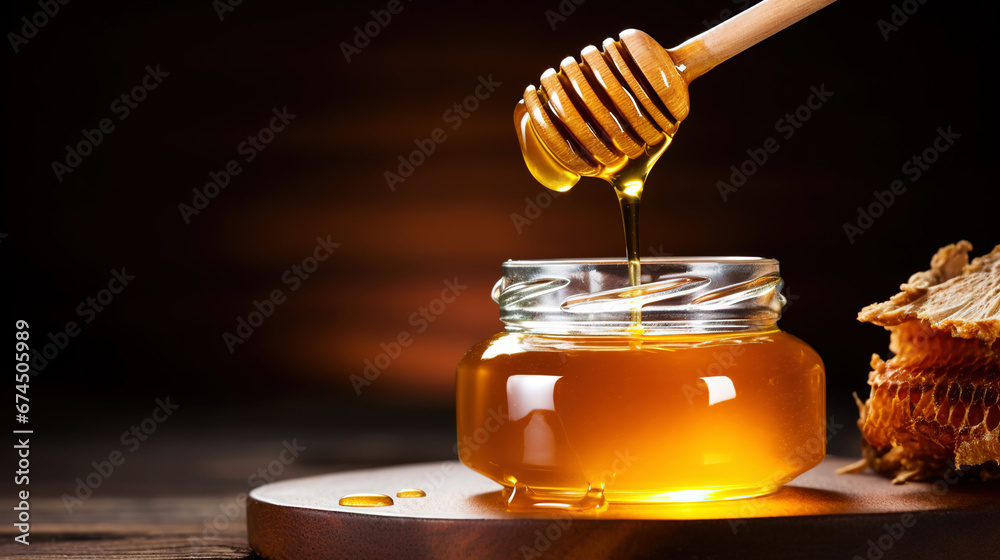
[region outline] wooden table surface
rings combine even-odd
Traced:
[[[47,498],[33,501],[30,547],[12,542],[15,535],[8,524],[3,530],[3,543],[0,547],[0,558],[64,559],[131,559],[140,558],[154,560],[230,560],[254,558],[247,541],[245,507],[232,508],[234,496],[219,496],[213,497],[131,498],[108,498],[94,497],[87,501],[86,512],[68,514],[60,498]],[[210,525],[217,519],[218,530]]]

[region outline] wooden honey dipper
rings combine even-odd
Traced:
[[[568,56],[560,63],[559,72],[551,68],[541,74],[541,87],[528,86],[514,116],[523,155],[531,173],[545,186],[558,191],[568,190],[583,176],[601,177],[612,183],[618,191],[639,193],[648,170],[666,147],[689,112],[688,84],[724,61],[835,1],[831,0],[766,0],[672,49],[665,49],[646,33],[633,29],[622,31],[619,42],[608,38],[603,43],[603,52],[590,45],[581,50],[581,63]]]

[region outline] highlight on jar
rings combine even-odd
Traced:
[[[644,258],[639,288],[630,285],[627,261],[610,259],[589,260],[507,261],[493,292],[505,329],[474,346],[459,362],[457,376],[458,457],[468,467],[502,485],[509,510],[600,511],[612,503],[634,504],[708,501],[768,495],[823,460],[826,440],[824,367],[820,358],[807,344],[778,328],[783,299],[778,263],[770,258]],[[634,310],[641,305],[641,334],[633,328]]]

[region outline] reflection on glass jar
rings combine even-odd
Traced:
[[[820,462],[825,454],[824,368],[819,357],[808,345],[776,327],[783,301],[777,261],[751,258],[699,259],[660,258],[643,261],[641,287],[629,287],[625,261],[508,261],[494,291],[506,329],[471,348],[458,366],[457,393],[459,457],[467,466],[505,486],[511,509],[549,507],[562,510],[599,509],[607,502],[686,502],[757,496],[772,492]],[[632,322],[641,306],[641,330]]]

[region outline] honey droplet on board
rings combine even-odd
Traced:
[[[339,501],[339,505],[353,507],[375,507],[390,506],[394,503],[391,497],[383,494],[371,494],[364,493],[360,494],[349,494],[342,497]]]
[[[398,491],[396,495],[399,498],[419,498],[426,497],[426,493],[420,489],[403,489]]]

